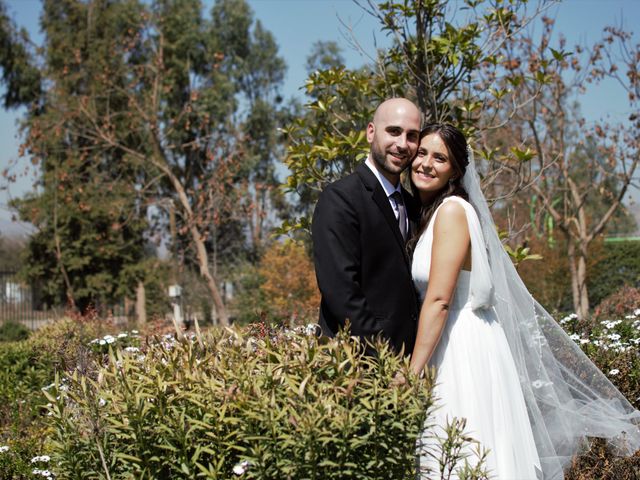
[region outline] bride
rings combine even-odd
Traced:
[[[422,300],[416,344],[411,358],[411,368],[418,375],[428,366],[436,369],[436,385],[433,393],[439,406],[426,422],[442,429],[455,418],[466,418],[466,431],[488,451],[484,462],[490,477],[505,480],[528,479],[562,479],[572,456],[583,446],[587,436],[609,438],[621,454],[631,454],[640,447],[640,415],[584,354],[545,310],[531,297],[502,246],[482,192],[465,137],[458,129],[446,124],[432,124],[423,129],[418,153],[411,166],[410,179],[413,192],[422,202],[422,211],[418,233],[413,242],[412,276]],[[425,436],[419,444],[421,479],[440,477],[438,459],[432,456],[433,440]],[[467,461],[473,456],[469,450]]]

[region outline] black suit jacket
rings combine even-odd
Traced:
[[[388,339],[395,350],[410,354],[415,342],[418,313],[418,298],[411,276],[410,261],[395,216],[384,189],[366,164],[360,164],[352,174],[329,185],[321,194],[313,215],[312,234],[315,267],[318,283],[322,296],[320,311],[320,325],[324,334],[333,337],[348,318],[351,324],[351,333],[367,339],[379,334]],[[417,208],[411,196],[404,190],[403,194],[412,231],[415,227],[414,221],[417,216]]]

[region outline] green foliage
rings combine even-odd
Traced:
[[[613,304],[620,307],[619,312],[608,311],[599,317],[581,320],[574,313],[558,320],[571,337],[635,408],[640,408],[640,292],[623,289],[612,296]],[[640,468],[640,462],[637,456],[620,458],[606,442],[596,439],[587,450],[575,458],[565,476],[567,480],[636,479]]]
[[[42,407],[46,402],[41,390],[52,383],[56,372],[74,368],[84,368],[90,341],[104,328],[90,322],[78,322],[66,319],[44,327],[32,334],[28,340],[0,343],[0,439],[11,433],[13,437],[20,438],[34,422],[38,422]]]
[[[603,258],[591,269],[588,283],[590,302],[592,306],[597,306],[606,298],[618,291],[626,285],[640,289],[640,241],[605,242],[603,249]]]
[[[37,343],[32,340],[18,342],[0,343],[0,426],[18,431],[23,427],[30,424],[38,415],[40,406],[45,402],[40,390],[52,382],[54,373],[54,359],[50,352],[44,352],[40,349],[34,348]]]
[[[257,267],[248,264],[241,273],[242,282],[233,304],[238,323],[243,324],[259,321],[265,321],[271,324],[290,326],[316,323],[318,316],[318,307],[320,303],[320,297],[317,285],[314,266],[308,253],[301,242],[287,241],[283,243],[276,242],[266,250]]]
[[[0,234],[0,271],[16,272],[21,267],[22,259],[25,249],[25,241],[20,238],[4,236]]]
[[[45,450],[46,436],[47,431],[40,427],[30,427],[23,431],[21,437],[14,437],[4,441],[0,435],[0,478],[8,480],[24,480],[38,478],[33,474],[34,469],[46,470],[50,468],[50,460],[42,456]],[[39,457],[39,461],[31,462],[35,457]]]
[[[11,342],[25,340],[29,337],[30,331],[24,324],[18,323],[8,321],[0,324],[0,342]]]
[[[56,372],[72,368],[85,369],[89,340],[99,333],[103,327],[90,322],[78,322],[67,319],[44,327],[33,333],[29,339],[20,342],[0,343],[0,450],[0,479],[33,479],[33,469],[47,470],[54,467],[41,457],[46,452],[49,429],[44,425],[46,411],[44,407],[47,401],[42,391],[52,387]],[[38,457],[42,460],[32,462],[33,457]]]
[[[508,101],[509,87],[496,87],[499,83],[485,85],[486,79],[504,78],[515,81],[510,72],[502,69],[498,60],[505,42],[528,18],[521,1],[483,3],[480,11],[478,2],[465,2],[467,9],[464,15],[456,13],[447,0],[424,2],[369,2],[366,10],[378,19],[383,30],[394,39],[391,48],[379,51],[375,63],[358,70],[350,70],[341,65],[338,51],[329,45],[318,45],[309,59],[309,65],[321,67],[310,74],[305,88],[310,99],[306,111],[282,130],[289,140],[288,154],[285,161],[290,173],[284,186],[287,191],[298,193],[302,206],[300,212],[302,218],[282,224],[281,234],[307,227],[309,216],[318,192],[327,184],[351,172],[356,165],[366,157],[368,146],[364,131],[377,105],[386,98],[402,96],[415,100],[427,122],[444,121],[457,125],[470,135],[480,127],[481,109],[488,110]],[[523,163],[532,157],[519,152]]]
[[[259,266],[247,262],[237,267],[236,272],[239,278],[237,290],[231,308],[233,309],[234,323],[240,325],[244,325],[261,321],[268,306],[268,300],[260,287],[263,285],[266,279],[261,276],[259,270]]]
[[[106,364],[87,376],[78,372],[56,379],[56,388],[49,391],[53,460],[61,477],[82,478],[88,471],[100,478],[208,478],[229,479],[244,472],[241,478],[254,479],[290,478],[295,479],[366,479],[411,478],[415,476],[415,443],[431,404],[429,384],[409,375],[408,361],[391,354],[389,348],[380,342],[378,357],[362,357],[360,345],[344,334],[328,342],[302,332],[257,330],[265,336],[244,336],[238,331],[217,329],[206,336],[178,341],[168,337],[147,344],[144,354],[113,350]],[[403,386],[391,385],[396,372],[403,371],[410,380]]]
[[[15,108],[29,103],[37,99],[40,94],[41,84],[41,74],[34,62],[29,46],[27,34],[24,30],[18,31],[8,15],[4,1],[0,3],[0,67],[2,71],[2,82],[5,88],[3,95],[4,108]]]
[[[138,283],[150,275],[139,265],[148,263],[147,237],[171,238],[175,260],[201,272],[220,317],[225,318],[223,300],[216,286],[225,283],[212,275],[241,258],[254,256],[268,237],[270,225],[287,206],[276,177],[276,160],[282,148],[278,128],[287,114],[278,90],[284,78],[285,66],[273,37],[254,17],[246,0],[218,0],[212,5],[208,19],[199,0],[166,1],[46,0],[41,21],[45,41],[33,60],[42,65],[43,84],[47,86],[24,119],[25,138],[24,151],[41,169],[41,190],[13,203],[23,220],[32,222],[38,229],[30,242],[24,276],[43,287],[46,303],[72,306],[83,312],[91,305],[113,304],[124,296],[132,297]]]

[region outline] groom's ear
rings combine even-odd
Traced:
[[[373,122],[369,122],[366,129],[366,136],[368,143],[372,144],[375,131],[375,126]]]

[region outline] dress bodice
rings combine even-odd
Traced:
[[[455,201],[464,207],[470,234],[472,251],[472,271],[460,270],[453,299],[449,308],[462,308],[467,305],[476,308],[489,307],[492,303],[492,291],[491,280],[485,244],[477,215],[471,204],[460,197],[451,196],[444,199],[443,203],[438,207],[432,216],[427,227],[419,239],[414,250],[412,265],[412,275],[416,288],[420,295],[420,301],[424,300],[429,279],[433,241],[433,233],[435,220],[442,205],[449,201]]]

